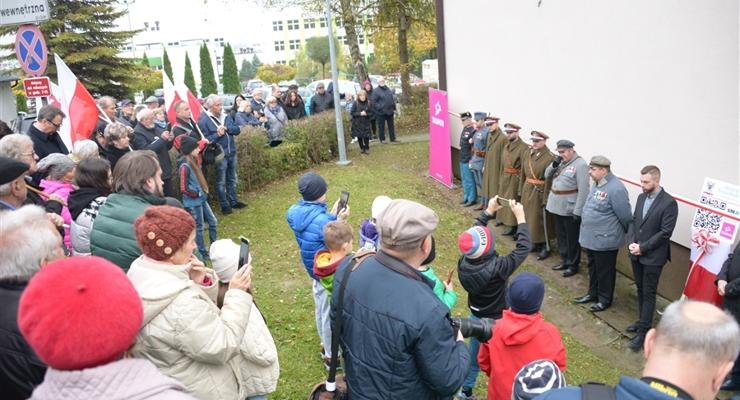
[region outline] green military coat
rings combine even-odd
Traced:
[[[502,154],[501,166],[502,170],[500,179],[498,196],[502,198],[519,200],[518,194],[519,190],[522,161],[525,155],[529,150],[529,146],[522,141],[521,138],[517,138],[513,141],[506,141]],[[498,211],[497,216],[499,221],[508,226],[517,226],[516,219],[509,207],[505,207]]]
[[[501,175],[501,160],[503,149],[507,141],[505,135],[500,128],[495,128],[497,129],[490,133],[487,141],[485,161],[484,165],[482,183],[482,196],[489,199],[495,197],[498,193],[499,184]]]
[[[543,208],[547,201],[550,185],[545,178],[545,169],[552,162],[554,155],[546,146],[537,151],[531,150],[526,152],[522,161],[522,168],[520,178],[520,188],[519,192],[533,243],[545,243],[543,215]],[[548,219],[548,236],[552,239],[554,230],[551,221]]]

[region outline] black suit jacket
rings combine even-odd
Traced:
[[[642,255],[636,256],[630,255],[631,259],[645,265],[663,266],[670,258],[670,240],[677,221],[678,211],[676,200],[665,191],[661,190],[648,210],[647,214],[643,216],[643,206],[647,197],[646,193],[641,193],[638,197],[633,217],[633,223],[628,235],[629,243],[635,243],[639,244]]]

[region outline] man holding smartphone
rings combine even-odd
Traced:
[[[583,208],[590,188],[589,181],[589,169],[584,159],[575,152],[573,141],[563,139],[558,141],[556,149],[558,154],[553,160],[551,165],[546,168],[544,177],[552,179],[552,185],[547,201],[546,210],[555,216],[555,231],[561,262],[551,268],[554,270],[564,270],[563,277],[569,277],[578,273],[581,259],[581,249],[579,244],[580,220]]]

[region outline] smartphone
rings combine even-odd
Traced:
[[[349,192],[345,191],[341,191],[340,198],[337,212],[344,210],[347,207],[349,198]]]
[[[499,197],[497,200],[498,204],[503,207],[509,207],[510,205],[510,200],[508,199]]]
[[[239,237],[241,243],[240,246],[239,260],[238,265],[238,269],[241,269],[245,263],[249,261],[250,242],[244,235]]]

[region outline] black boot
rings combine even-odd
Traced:
[[[643,347],[644,342],[645,338],[645,333],[643,332],[638,332],[628,343],[628,348],[633,351],[636,352],[640,351]]]
[[[550,253],[547,249],[547,248],[544,244],[542,245],[541,246],[538,255],[537,260],[543,260],[549,257]]]
[[[517,231],[517,227],[515,225],[501,235],[506,236],[513,236],[515,235]]]

